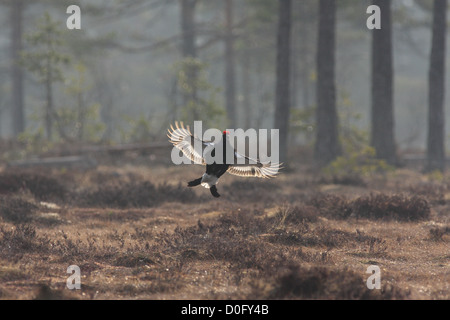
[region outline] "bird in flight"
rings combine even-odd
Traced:
[[[204,141],[191,133],[189,126],[184,127],[183,123],[175,122],[175,129],[171,124],[168,133],[169,141],[195,164],[206,165],[206,172],[200,177],[192,181],[188,182],[188,187],[194,187],[200,185],[210,190],[211,194],[215,197],[220,197],[216,186],[220,177],[227,172],[233,175],[244,177],[271,178],[276,176],[281,167],[281,163],[263,163],[238,153],[230,144],[228,139],[229,135],[228,131],[223,132],[221,140],[216,142],[208,141]],[[207,161],[208,155],[215,157],[217,148],[222,148],[223,161],[220,163]],[[227,153],[233,153],[233,163],[227,163]],[[194,146],[202,146],[197,148]]]

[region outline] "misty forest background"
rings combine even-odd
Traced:
[[[44,0],[0,0],[0,113],[1,161],[11,161],[36,156],[58,146],[143,144],[166,141],[166,128],[177,119],[190,124],[195,120],[204,120],[204,125],[219,128],[280,128],[280,157],[286,163],[306,156],[308,150],[319,166],[334,170],[352,169],[375,170],[403,164],[409,157],[423,159],[423,170],[445,170],[445,151],[449,144],[448,134],[449,114],[445,112],[445,85],[448,81],[446,58],[447,0],[373,0],[227,0],[217,1],[195,0],[98,0],[82,1]],[[81,30],[68,30],[66,8],[73,4],[80,5],[82,17]],[[381,30],[369,30],[366,25],[368,17],[367,8],[374,3],[381,8]]]

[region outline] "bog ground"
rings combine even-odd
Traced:
[[[187,189],[186,182],[199,176],[204,168],[200,166],[175,166],[165,163],[152,162],[147,158],[102,163],[93,170],[37,169],[20,170],[3,167],[0,173],[0,296],[4,299],[313,299],[450,299],[450,187],[445,178],[423,175],[405,167],[383,175],[338,181],[331,180],[303,165],[284,173],[274,180],[247,179],[224,175],[218,187],[222,198],[214,199],[205,188]],[[81,269],[81,290],[66,289],[67,267],[75,264]],[[372,265],[380,266],[382,289],[368,290],[366,269]]]

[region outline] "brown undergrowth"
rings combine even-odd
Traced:
[[[184,183],[192,176],[180,168],[143,169],[106,167],[93,172],[26,172],[0,173],[0,298],[13,299],[328,299],[449,299],[450,293],[447,285],[449,262],[449,210],[446,206],[446,186],[438,187],[427,193],[422,187],[387,180],[379,189],[352,185],[327,185],[304,172],[295,172],[268,182],[225,177],[220,186],[222,197],[216,200],[203,188],[188,189]],[[79,265],[82,275],[82,291],[72,291],[65,287],[68,265]],[[373,264],[382,269],[382,289],[368,290],[366,268]],[[307,187],[299,185],[299,177],[308,183]],[[172,183],[167,183],[165,178],[169,173]]]

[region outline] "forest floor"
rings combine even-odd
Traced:
[[[203,188],[188,189],[185,183],[203,174],[201,166],[177,166],[140,163],[102,164],[92,170],[14,170],[4,167],[0,171],[0,298],[5,299],[450,299],[450,186],[446,178],[438,179],[404,168],[383,175],[356,181],[331,182],[312,172],[307,165],[280,174],[276,179],[264,180],[224,176],[217,187],[222,197],[215,199]],[[68,266],[80,266],[81,290],[71,290],[67,288]],[[368,266],[380,267],[381,289],[369,289],[366,284]]]

